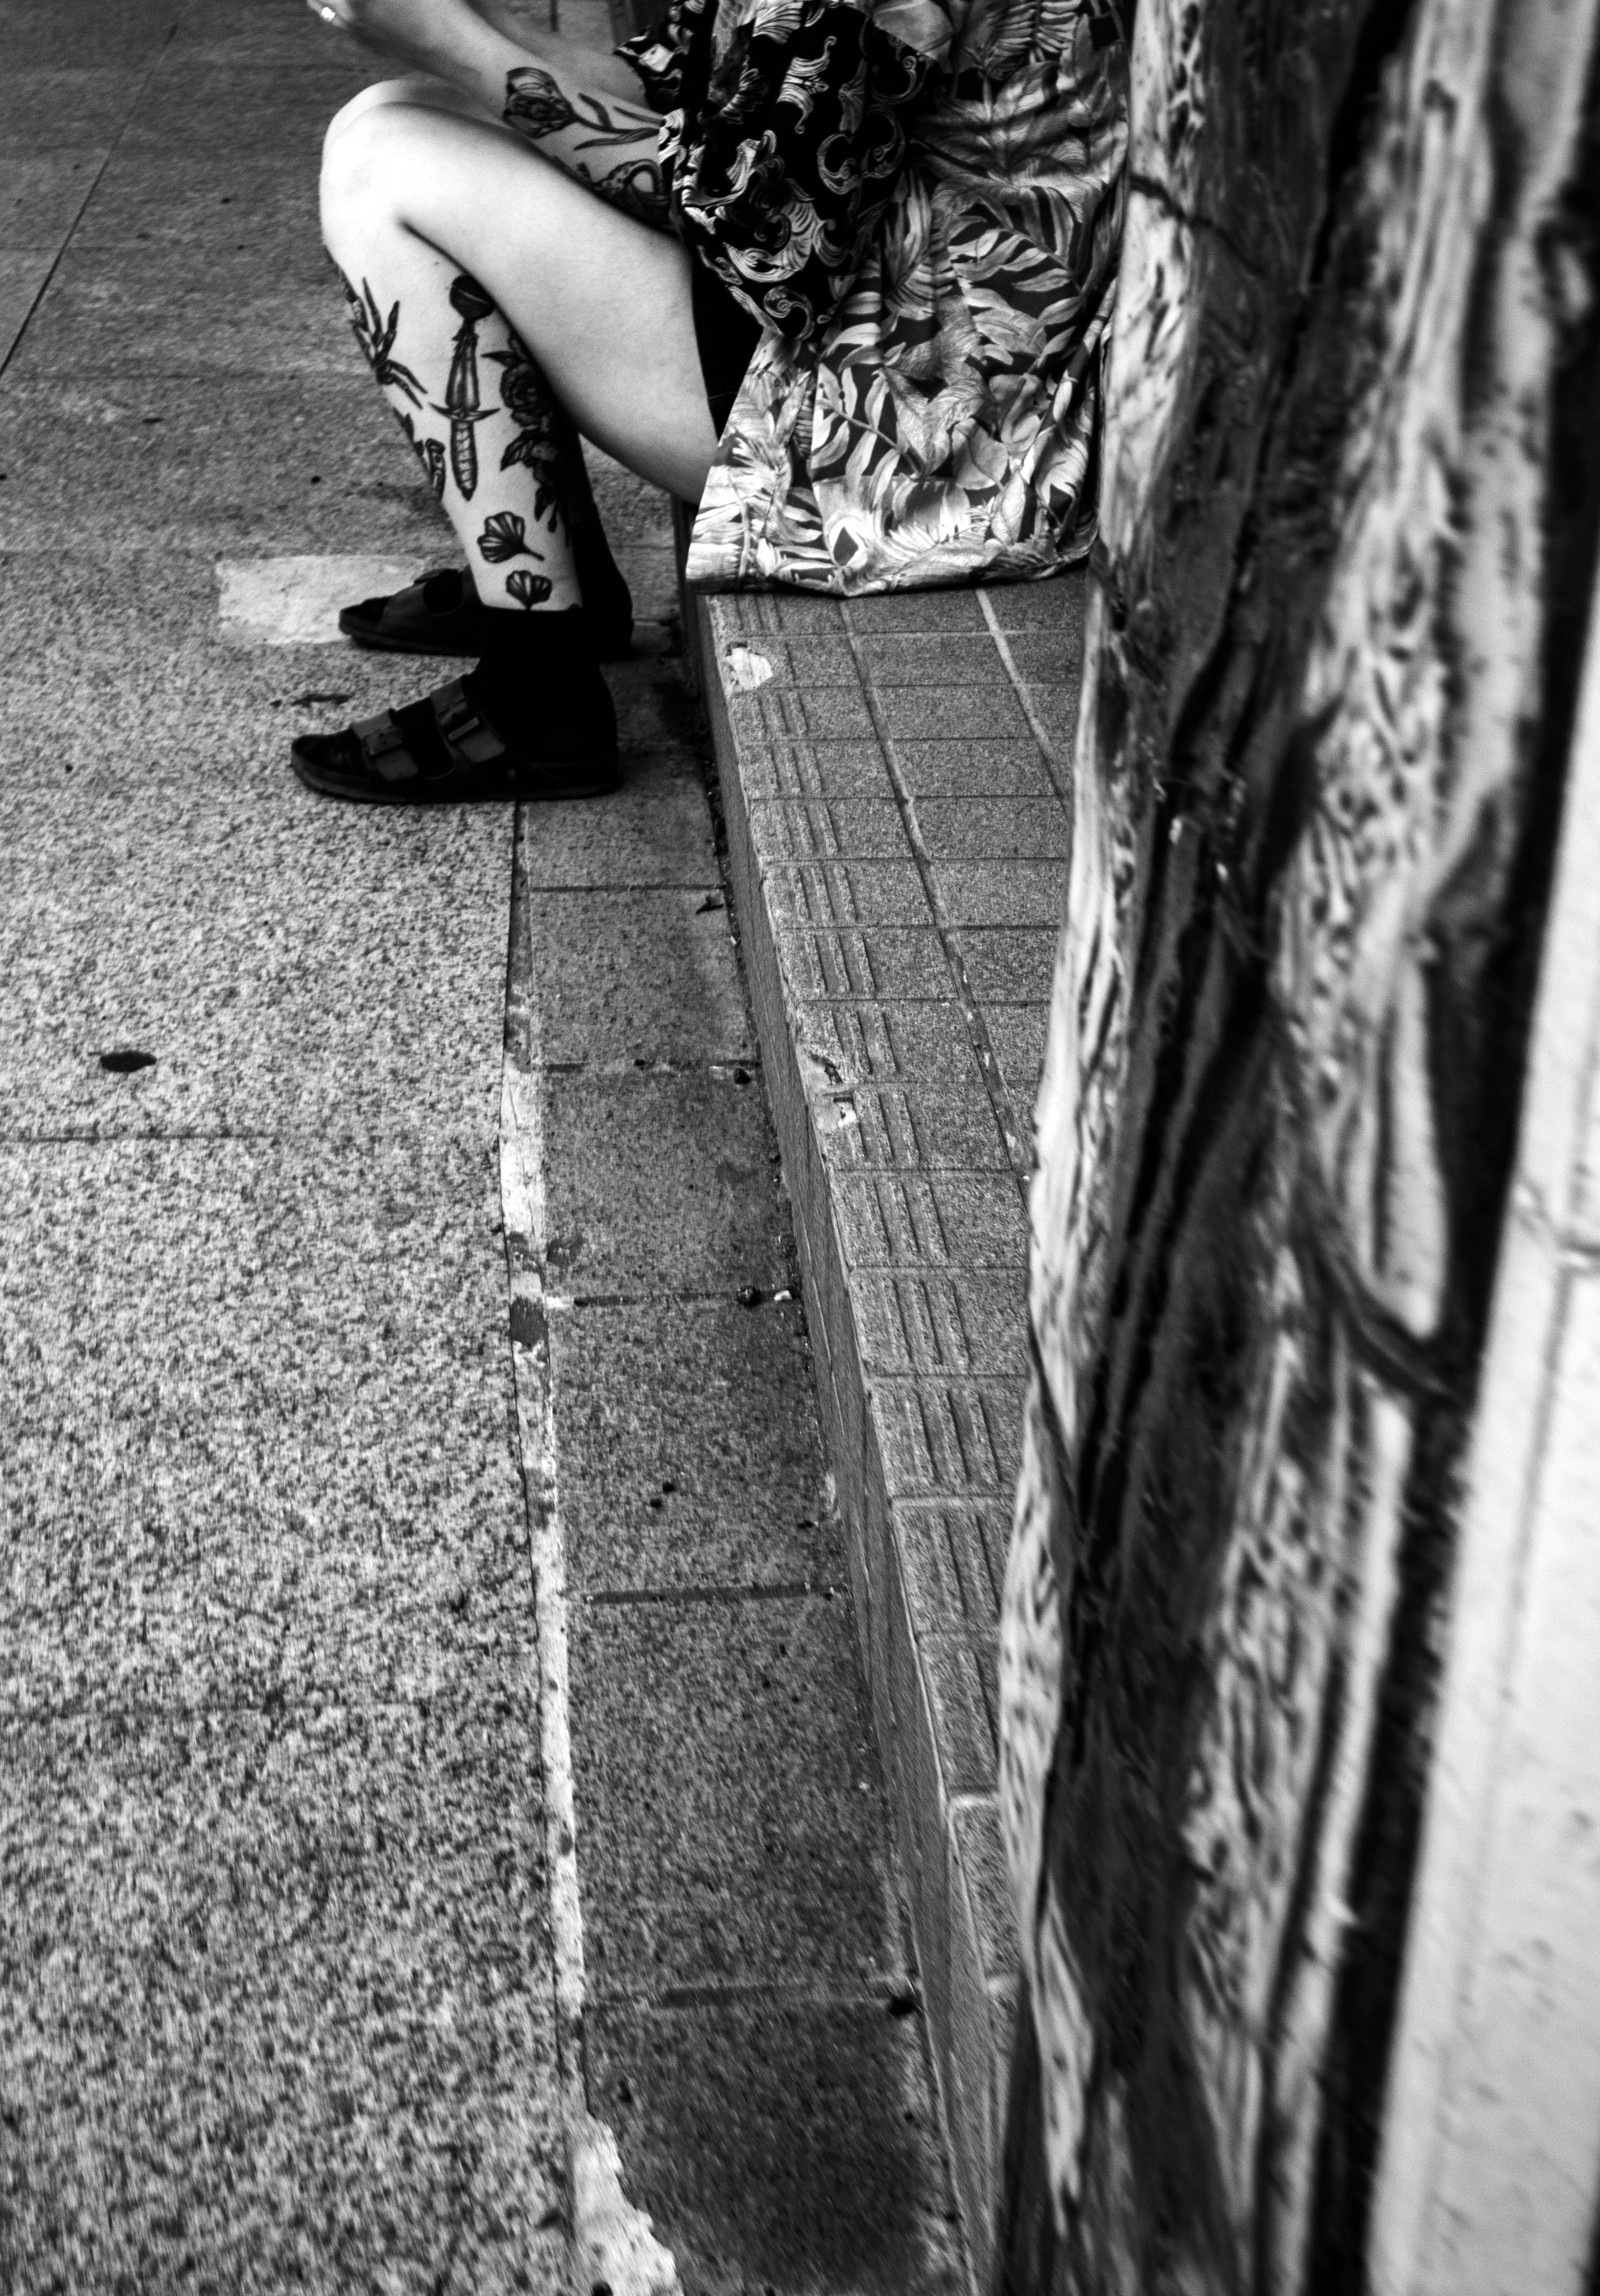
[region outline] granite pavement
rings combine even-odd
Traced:
[[[319,803],[286,770],[291,729],[342,724],[431,680],[337,645],[240,646],[218,628],[217,562],[333,554],[439,563],[450,537],[350,349],[313,222],[316,147],[325,117],[373,71],[291,0],[0,0],[0,2285],[20,2296],[149,2289],[546,2292],[568,2284],[568,2249],[528,1525],[512,1365],[498,1137],[514,825],[509,807],[379,815]],[[638,656],[615,671],[628,775],[614,799],[530,814],[522,827],[546,1104],[555,1424],[572,1579],[572,1738],[588,1998],[581,2077],[689,2296],[945,2296],[964,2270],[816,1409],[810,1336],[694,711],[677,650],[666,506],[606,465],[596,482],[643,617]]]

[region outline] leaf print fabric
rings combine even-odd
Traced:
[[[856,273],[905,163],[906,142],[900,116],[916,102],[932,70],[932,60],[878,29],[865,9],[831,0],[758,0],[718,54],[712,52],[713,18],[704,15],[686,56],[677,135],[669,120],[661,150],[671,165],[671,202],[679,235],[759,319],[792,343],[806,342],[829,320]]]
[[[1085,555],[1093,541],[1100,381],[1120,243],[1127,110],[1126,53],[1113,0],[677,0],[667,30],[619,50],[637,67],[649,46],[657,86],[680,103],[662,129],[670,204],[682,237],[766,325],[725,430],[694,526],[687,573],[702,588],[792,584],[841,594],[992,579],[1041,578]]]

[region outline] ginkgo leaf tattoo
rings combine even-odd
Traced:
[[[486,562],[498,564],[522,554],[542,559],[543,553],[533,550],[527,541],[525,521],[521,514],[513,512],[496,512],[488,519],[478,542],[478,547]]]
[[[525,610],[530,610],[552,595],[554,585],[549,578],[519,570],[506,578],[507,593]]]

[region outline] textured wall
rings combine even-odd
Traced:
[[[1035,1373],[1004,1625],[1002,1792],[1031,1998],[1015,2067],[1006,2248],[1017,2292],[1361,2291],[1457,1535],[1595,557],[1597,492],[1596,0],[1139,0],[1130,184],[1075,802],[1074,848],[1039,1119],[1030,1302]]]

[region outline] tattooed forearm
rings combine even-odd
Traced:
[[[505,123],[531,141],[538,141],[576,122],[578,114],[553,75],[538,67],[515,67],[507,74],[505,103],[502,116]]]
[[[508,74],[503,118],[506,124],[608,200],[647,221],[664,221],[664,191],[656,153],[661,123],[653,112],[616,99],[606,101],[586,90],[570,96],[551,73],[537,66],[514,67]],[[614,155],[609,165],[591,156],[602,152]],[[628,157],[616,159],[628,146]]]
[[[652,112],[618,99],[607,102],[588,91],[580,91],[575,100],[568,96],[554,76],[540,67],[516,67],[508,73],[503,119],[530,141],[541,141],[566,127],[578,128],[584,148],[604,144],[621,144],[659,136],[661,122]]]

